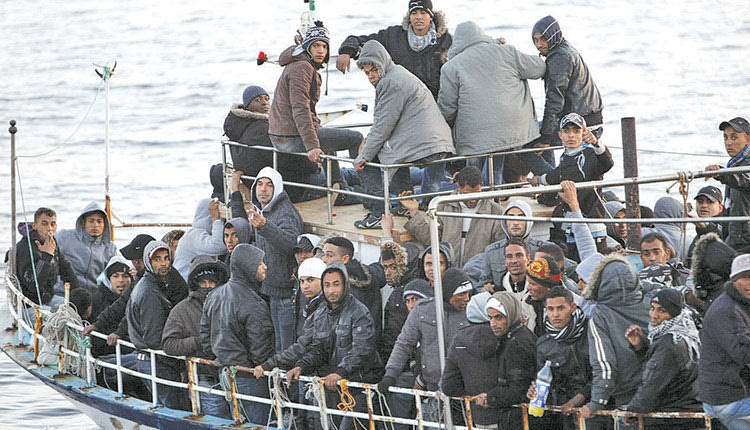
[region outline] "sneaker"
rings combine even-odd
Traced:
[[[400,204],[397,205],[391,208],[390,213],[395,216],[406,217],[408,217],[409,211],[404,207]]]
[[[377,229],[381,228],[381,219],[376,217],[369,212],[364,219],[355,222],[354,225],[356,228],[363,229]]]

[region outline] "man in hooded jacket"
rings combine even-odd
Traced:
[[[89,318],[90,321],[96,321],[100,313],[119,299],[125,290],[128,290],[133,284],[133,279],[130,272],[131,268],[129,262],[119,255],[115,255],[106,266],[103,279],[91,297],[92,305],[92,312]],[[107,345],[105,340],[98,337],[92,337],[92,355],[95,357],[116,353],[114,347]],[[107,331],[102,333],[109,334]]]
[[[189,265],[192,259],[200,255],[218,256],[226,253],[227,249],[223,240],[224,224],[220,216],[218,202],[210,199],[203,199],[198,202],[191,228],[185,233],[178,243],[174,258],[174,266],[186,282],[189,275]]]
[[[224,285],[215,289],[206,299],[200,323],[200,342],[204,351],[215,356],[214,362],[222,368],[222,379],[226,377],[224,373],[231,372],[230,367],[239,365],[252,368],[262,363],[273,355],[274,349],[273,325],[267,304],[261,296],[261,283],[266,275],[266,265],[263,261],[264,252],[254,246],[247,244],[240,244],[234,249],[231,263],[230,278]],[[268,381],[264,378],[257,379],[251,375],[240,372],[235,375],[237,391],[244,394],[268,398]],[[250,423],[261,425],[267,424],[269,408],[267,404],[243,400],[243,408]]]
[[[227,250],[227,253],[222,257],[222,261],[228,266],[230,265],[232,251],[234,250],[236,246],[242,243],[250,244],[254,241],[250,224],[245,213],[245,217],[240,216],[231,219],[224,224],[223,240]]]
[[[58,247],[72,266],[76,274],[79,286],[88,288],[90,293],[94,292],[97,286],[97,279],[109,261],[117,253],[117,247],[111,240],[111,231],[107,215],[97,202],[90,202],[76,220],[75,229],[60,230],[55,237]],[[64,295],[64,287],[61,281],[55,287],[55,295]]]
[[[671,257],[680,262],[685,262],[687,259],[687,254],[690,244],[693,239],[692,235],[687,234],[684,241],[681,241],[681,235],[682,231],[680,223],[654,223],[653,228],[642,228],[642,237],[652,232],[659,233],[666,238],[676,254]],[[672,197],[665,196],[658,199],[654,206],[654,216],[658,218],[682,218],[685,210],[684,204]]]
[[[441,159],[455,152],[450,129],[441,114],[431,95],[423,83],[403,67],[394,63],[386,49],[377,40],[371,40],[364,45],[357,64],[365,73],[375,88],[374,119],[366,140],[353,165],[359,173],[367,194],[378,196],[383,194],[383,178],[380,168],[364,167],[366,162],[379,162],[385,164],[408,163],[427,163]],[[438,191],[445,172],[444,162],[425,166],[421,193]],[[380,201],[368,200],[364,205],[370,212],[364,219],[355,223],[356,228],[381,228],[380,219],[384,212],[384,206]],[[390,191],[397,195],[404,191],[412,190],[411,182],[408,168],[389,169]]]

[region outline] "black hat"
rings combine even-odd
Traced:
[[[410,14],[417,10],[425,10],[430,16],[434,18],[433,7],[431,0],[410,0],[408,8],[409,14]]]
[[[750,123],[745,119],[741,117],[737,117],[727,121],[722,122],[719,126],[719,130],[723,131],[727,126],[731,126],[736,131],[745,133],[750,134]]]
[[[123,256],[124,257],[129,260],[135,260],[143,258],[143,251],[145,246],[150,242],[155,240],[152,236],[145,234],[140,234],[133,238],[127,246],[123,247],[120,251]]]
[[[685,305],[683,293],[674,288],[663,288],[657,292],[651,300],[651,302],[660,304],[673,318],[679,315]]]
[[[443,275],[443,298],[445,301],[449,301],[451,297],[456,294],[461,294],[473,290],[473,285],[469,277],[464,272],[464,271],[458,268],[449,268]]]
[[[112,275],[119,272],[122,272],[129,275],[130,273],[130,267],[126,264],[122,262],[118,261],[113,263],[107,267],[105,271],[105,276],[110,279]]]
[[[407,283],[404,287],[404,290],[402,294],[404,299],[405,298],[410,295],[416,295],[422,298],[432,297],[434,293],[432,288],[429,283],[425,280],[420,278],[416,278]]]
[[[714,186],[708,186],[702,187],[694,198],[696,199],[700,196],[704,196],[716,203],[722,203],[723,199],[722,193],[720,189]]]
[[[74,305],[77,312],[79,316],[83,317],[86,312],[88,308],[92,304],[90,292],[85,288],[77,288],[70,291],[70,304]]]

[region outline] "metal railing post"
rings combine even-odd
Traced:
[[[417,423],[417,430],[423,430],[423,416],[421,396],[418,392],[414,394],[415,400],[416,415]]]
[[[152,350],[150,353],[151,375],[152,399],[152,404],[154,407],[157,406],[158,402],[157,384],[156,379],[156,359],[155,354]]]
[[[34,361],[36,362],[39,352],[39,335],[41,331],[42,319],[41,308],[35,306],[35,316],[34,335],[33,333],[34,341]]]
[[[94,378],[93,376],[95,372],[93,368],[93,362],[94,358],[91,354],[91,349],[86,347],[85,352],[86,378],[87,383],[90,385],[94,385]]]
[[[117,341],[115,346],[116,350],[117,378],[117,389],[119,394],[123,396],[123,384],[121,368],[122,364],[121,355],[121,345],[119,341]]]
[[[327,200],[328,220],[328,224],[331,225],[333,224],[333,209],[332,194],[331,190],[332,186],[331,159],[326,157],[326,178]]]
[[[222,141],[221,151],[222,153],[222,176],[223,186],[225,197],[225,203],[228,207],[231,194],[231,190],[230,186],[227,181],[228,177],[228,172],[226,150],[226,144]],[[231,208],[228,215],[228,219],[231,218]]]
[[[383,179],[384,201],[384,215],[390,215],[390,185],[389,168],[385,167],[383,170]]]
[[[638,178],[638,170],[635,118],[631,117],[621,119],[624,177],[627,178]],[[640,218],[639,192],[639,188],[638,184],[625,185],[626,217],[631,218]],[[641,233],[641,228],[640,224],[632,224],[628,225],[627,244],[627,249],[639,249]]]
[[[488,178],[491,192],[492,190],[493,192],[495,188],[494,171],[494,156],[491,155],[487,157],[488,174]]]
[[[232,410],[233,418],[236,424],[238,425],[242,423],[242,416],[240,412],[239,402],[236,396],[236,381],[233,373],[230,368],[227,368],[226,374],[227,374],[230,381],[230,395]]]
[[[10,120],[10,127],[8,130],[10,134],[10,178],[11,218],[11,245],[7,269],[8,273],[14,277],[16,276],[16,255],[17,231],[16,227],[17,223],[16,216],[16,168],[15,164],[16,160],[16,137],[17,129],[15,120]],[[22,314],[19,313],[19,319]]]
[[[193,359],[187,358],[186,359],[188,367],[188,388],[190,395],[191,401],[192,411],[194,415],[201,415],[201,408],[199,394],[194,387],[199,384],[197,372],[197,365]]]
[[[328,419],[327,406],[325,397],[325,393],[324,380],[320,379],[316,381],[318,386],[320,401],[320,415],[321,425],[323,430],[329,430],[329,424]]]
[[[18,341],[21,345],[23,341],[23,333],[24,329],[21,323],[24,320],[25,312],[23,305],[23,295],[17,292],[16,294],[17,304],[18,326]]]

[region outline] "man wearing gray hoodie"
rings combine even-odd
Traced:
[[[179,241],[174,257],[174,265],[186,282],[189,278],[189,263],[196,257],[200,255],[217,256],[225,254],[227,250],[223,240],[224,223],[222,222],[218,208],[218,202],[207,198],[199,201],[195,213],[192,226]]]

